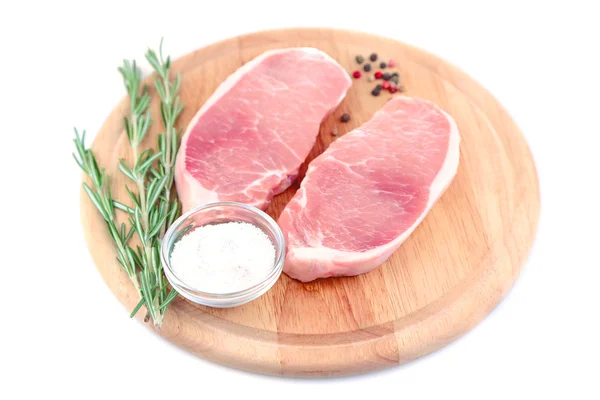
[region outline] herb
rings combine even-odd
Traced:
[[[99,211],[105,222],[110,235],[116,246],[117,254],[117,260],[132,282],[139,292],[139,284],[136,273],[135,253],[127,244],[134,231],[132,228],[128,230],[123,222],[118,230],[115,219],[115,209],[120,209],[130,212],[129,207],[112,199],[112,196],[105,170],[99,168],[96,160],[92,152],[85,147],[85,131],[80,135],[77,129],[75,129],[75,139],[73,140],[77,151],[77,155],[73,154],[75,160],[80,167],[89,177],[92,183],[91,188],[87,183],[83,182],[83,187],[91,201]]]
[[[123,118],[134,161],[130,167],[122,158],[119,163],[120,171],[135,183],[136,192],[126,188],[133,207],[112,200],[104,170],[100,171],[91,150],[85,149],[84,134],[80,137],[77,131],[75,143],[79,156],[76,160],[82,169],[92,179],[94,190],[84,183],[84,187],[88,195],[105,220],[110,233],[117,248],[118,260],[140,294],[140,301],[131,314],[132,318],[144,304],[147,310],[146,321],[151,317],[156,327],[160,328],[167,307],[177,294],[173,289],[169,290],[160,259],[160,240],[166,229],[177,217],[180,211],[179,202],[172,192],[175,159],[179,142],[175,123],[183,108],[177,94],[180,84],[179,74],[174,80],[169,80],[170,58],[162,58],[162,40],[158,55],[150,49],[145,56],[156,72],[154,83],[161,99],[161,117],[165,131],[158,136],[157,153],[150,148],[143,150],[139,149],[151,124],[149,107],[150,99],[135,61],[125,61],[119,69],[130,100],[129,115]],[[114,218],[115,207],[129,214],[129,232],[123,223],[120,231],[116,229]],[[127,244],[135,232],[140,242],[135,251]]]
[[[159,77],[154,76],[154,83],[157,91],[161,99],[161,117],[165,131],[158,136],[158,148],[162,155],[159,164],[159,172],[167,177],[167,182],[164,188],[164,198],[170,209],[177,207],[177,212],[171,215],[161,229],[161,236],[164,235],[167,226],[174,222],[180,210],[180,204],[176,198],[171,199],[171,195],[174,178],[174,170],[177,152],[179,145],[178,138],[182,134],[181,130],[177,131],[175,127],[176,122],[183,109],[183,104],[180,103],[178,92],[180,87],[181,79],[180,74],[177,74],[174,80],[169,80],[170,64],[170,56],[164,61],[162,51],[162,38],[161,41],[158,56],[153,49],[147,49],[146,58]]]

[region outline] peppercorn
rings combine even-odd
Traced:
[[[361,75],[360,71],[357,70],[353,72],[352,76],[357,79],[361,77]]]
[[[370,60],[373,62],[375,62],[377,60],[378,56],[376,53],[372,53],[370,56]]]
[[[387,81],[384,81],[382,85],[382,88],[385,89],[389,89],[390,85],[391,84]]]
[[[366,72],[367,72],[371,71],[371,66],[370,64],[366,64],[363,66],[363,70]]]
[[[341,116],[341,122],[345,122],[344,123],[349,121],[350,119],[350,115],[346,113]]]
[[[375,87],[375,89],[380,90],[384,87],[380,84],[377,84]]]
[[[377,71],[374,75],[376,79],[381,79],[383,77],[383,73],[381,71]]]
[[[379,96],[381,92],[381,90],[376,88],[374,88],[371,92],[372,95],[375,96]]]
[[[399,77],[397,76],[392,75],[392,78],[391,76],[390,81],[394,82],[397,85],[399,81]]]
[[[356,57],[356,61],[358,64],[362,64],[364,61],[364,57],[361,55],[357,55]]]
[[[369,74],[367,77],[368,82],[373,82],[375,79],[373,75]]]
[[[398,72],[394,72],[393,71],[392,76],[399,76],[399,73]]]
[[[391,78],[391,74],[387,73],[384,73],[382,76],[382,78],[386,81],[387,81]]]
[[[396,66],[396,62],[394,60],[390,59],[388,63],[388,66],[391,68],[395,66]]]
[[[397,87],[392,85],[392,86],[389,87],[389,92],[391,93],[395,93],[397,91]]]
[[[385,69],[387,66],[388,65],[384,62],[382,62],[381,61],[380,66],[381,69]]]

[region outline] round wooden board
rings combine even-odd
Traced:
[[[423,222],[402,246],[384,265],[367,274],[346,278],[333,278],[302,284],[283,275],[269,293],[250,303],[233,309],[212,309],[196,305],[179,298],[171,305],[159,334],[168,340],[202,357],[237,368],[268,374],[292,376],[329,376],[361,373],[398,365],[438,349],[465,333],[489,313],[508,292],[518,275],[534,239],[539,215],[539,189],[535,167],[526,143],[517,127],[506,112],[487,91],[465,74],[446,62],[413,47],[388,39],[361,33],[326,29],[294,29],[256,33],[230,39],[193,52],[175,62],[174,69],[182,73],[181,97],[186,107],[178,125],[183,128],[220,83],[241,65],[268,49],[310,45],[328,53],[350,71],[356,69],[355,55],[377,52],[385,59],[395,58],[406,89],[405,95],[421,97],[435,102],[455,118],[462,136],[460,166],[454,181]],[[115,261],[115,253],[102,219],[82,191],[81,210],[85,236],[94,260],[108,286],[130,312],[139,299],[131,283]],[[370,88],[375,85],[364,79],[356,80],[344,101],[322,124],[320,134],[307,162],[319,154],[336,138],[330,134],[335,127],[343,134],[366,122],[391,95],[370,96]],[[125,179],[116,167],[119,158],[131,159],[121,119],[128,103],[125,99],[107,119],[92,146],[98,160],[110,176],[115,197],[127,202],[124,190]],[[302,174],[294,186],[275,198],[268,212],[276,218],[299,185]],[[152,145],[161,125],[155,122],[145,144]],[[153,96],[153,120],[159,121],[157,96]],[[351,113],[351,122],[339,123],[340,114]]]

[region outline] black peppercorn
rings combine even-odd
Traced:
[[[384,62],[382,62],[381,61],[380,66],[381,69],[385,69],[387,66],[388,65]]]
[[[351,118],[349,114],[346,113],[341,116],[341,121],[344,122],[348,122],[350,119]]]
[[[370,60],[373,62],[375,62],[376,61],[378,56],[377,55],[376,53],[372,53],[370,56]]]
[[[374,88],[371,92],[372,95],[375,96],[379,96],[381,92],[381,90],[376,88]]]
[[[383,79],[387,81],[390,80],[391,76],[392,75],[388,73],[384,73],[383,75]]]
[[[367,72],[371,71],[371,65],[369,64],[365,64],[363,67],[364,71]]]

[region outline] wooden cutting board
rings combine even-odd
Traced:
[[[399,365],[436,350],[464,334],[486,316],[508,292],[517,278],[534,239],[540,209],[538,180],[530,152],[518,128],[507,113],[490,94],[472,79],[448,63],[420,50],[393,40],[355,32],[324,29],[293,29],[255,33],[226,40],[196,51],[176,61],[173,68],[182,73],[181,97],[186,106],[178,125],[184,129],[194,114],[225,78],[243,64],[268,49],[297,46],[313,46],[328,53],[350,71],[357,69],[355,55],[376,52],[385,60],[396,59],[405,89],[404,95],[418,96],[435,102],[455,118],[462,136],[460,165],[453,183],[413,234],[385,264],[370,273],[355,277],[326,279],[304,284],[283,275],[269,293],[250,303],[233,309],[210,309],[178,298],[170,307],[159,335],[193,353],[229,366],[267,374],[316,377],[355,374]],[[104,280],[129,313],[138,302],[137,294],[115,259],[115,253],[101,217],[82,191],[81,212],[85,236],[92,256]],[[385,92],[377,98],[370,95],[372,86],[364,77],[354,83],[343,103],[322,124],[320,134],[307,162],[322,152],[336,138],[330,133],[336,127],[342,135],[367,121],[391,95]],[[124,99],[107,119],[93,145],[94,153],[111,178],[115,197],[127,202],[124,178],[117,168],[119,158],[128,158],[130,153],[121,121],[128,102]],[[297,188],[302,175],[294,186],[275,198],[268,211],[275,219]],[[154,123],[145,144],[154,144],[161,123]],[[153,95],[153,120],[159,121],[157,95]],[[351,113],[351,121],[345,124],[338,122],[342,113]]]

